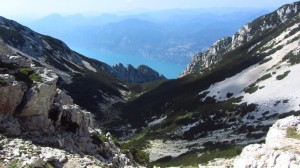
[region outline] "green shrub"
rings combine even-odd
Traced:
[[[29,76],[29,77],[31,81],[40,82],[42,82],[42,80],[41,76],[35,73],[34,73]]]
[[[18,73],[16,75],[16,79],[21,81],[25,81],[26,83],[31,84],[35,81],[36,82],[42,82],[42,80],[41,76],[34,72],[34,70],[30,68],[20,68]]]
[[[300,55],[298,55],[294,54],[292,51],[290,52],[285,56],[284,57],[282,60],[282,61],[286,61],[287,59],[288,63],[290,63],[292,65],[299,64],[300,62]]]
[[[267,79],[272,77],[273,76],[269,73],[264,75],[263,76],[258,79],[257,79],[256,83]]]
[[[129,150],[133,156],[135,161],[141,164],[148,164],[149,162],[149,154],[141,150],[136,148],[132,143],[128,142],[129,143],[120,143],[121,152],[124,153],[128,152]]]
[[[277,80],[281,80],[285,78],[291,71],[290,70],[285,72],[283,73],[285,74],[279,75],[276,77]]]
[[[287,131],[287,135],[285,135],[289,138],[300,139],[300,135],[297,131],[297,128],[295,127],[288,127]]]
[[[247,93],[251,94],[255,92],[259,89],[259,86],[254,85],[256,84],[253,84],[249,85],[245,90],[244,88],[245,93]]]

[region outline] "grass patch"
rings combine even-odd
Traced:
[[[287,133],[286,137],[290,138],[299,139],[300,141],[300,135],[297,131],[297,128],[295,127],[288,127],[287,132]]]
[[[45,168],[55,168],[55,166],[48,162],[42,167]]]
[[[19,160],[15,159],[10,162],[9,163],[7,166],[7,168],[20,168],[21,166],[21,162]]]
[[[194,115],[193,114],[192,112],[189,112],[183,115],[180,115],[176,117],[175,121],[183,119],[190,118]]]
[[[40,82],[42,82],[42,80],[41,76],[36,73],[34,73],[30,75],[29,78],[31,81]]]
[[[285,74],[279,75],[276,77],[277,80],[281,80],[285,78],[291,71],[290,70],[285,72],[283,73]]]
[[[42,82],[42,79],[40,75],[34,72],[34,70],[30,68],[20,68],[18,73],[16,75],[16,79],[21,81],[25,81],[26,83],[31,84],[34,82]]]
[[[235,146],[231,148],[223,150],[218,150],[217,148],[217,150],[205,153],[199,157],[199,162],[202,163],[207,163],[211,160],[215,159],[216,158],[224,158],[226,159],[234,157],[238,155],[243,151],[241,150],[245,147],[241,145],[237,145],[239,146]]]
[[[226,159],[234,157],[240,154],[242,150],[245,147],[242,145],[238,145],[236,146],[232,146],[226,149],[218,149],[210,151],[205,152],[205,153],[197,151],[191,152],[189,152],[185,154],[180,155],[180,156],[173,159],[169,161],[159,161],[152,163],[153,165],[163,167],[169,167],[173,166],[178,167],[176,166],[185,167],[191,166],[193,167],[195,166],[196,167],[200,164],[206,164],[210,161],[215,159],[216,158],[226,158]]]

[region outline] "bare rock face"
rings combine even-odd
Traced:
[[[136,68],[135,68],[131,65],[126,66],[128,67],[124,67],[124,65],[120,63],[118,64],[117,64],[112,67],[113,71],[114,74],[120,79],[128,82],[143,83],[157,80],[166,79],[163,75],[161,75],[157,72],[149,67],[144,65],[141,65]]]
[[[8,118],[3,121],[2,122],[0,126],[1,130],[6,132],[8,134],[6,135],[13,136],[19,136],[21,133],[21,128],[20,124],[16,118],[10,117]]]
[[[14,81],[14,77],[10,75],[6,74],[4,75],[0,75],[0,79],[3,83],[3,85],[8,85],[6,86],[0,86],[0,122],[10,116],[14,114],[15,111],[18,106],[22,101],[22,100],[24,93],[23,87],[21,83]]]
[[[234,163],[234,167],[239,168],[253,168],[257,167],[262,168],[267,168],[272,167],[276,168],[291,167],[299,168],[300,162],[300,147],[299,149],[300,143],[300,117],[291,116],[286,118],[279,120],[271,127],[267,135],[266,140],[266,144],[257,144],[249,145],[244,148],[240,156],[235,159]],[[293,132],[292,136],[288,132],[292,130]]]
[[[68,95],[66,93],[59,89],[57,89],[56,92],[54,99],[54,102],[53,103],[57,104],[62,106],[63,105],[73,104],[73,99]]]
[[[38,115],[43,115],[47,116],[53,101],[53,98],[56,92],[56,84],[58,77],[55,73],[50,70],[43,68],[37,69],[37,73],[42,77],[43,83],[38,83],[33,86],[33,87],[29,89],[25,96],[26,96],[24,104],[25,104],[20,113],[19,116],[24,117],[26,117]]]
[[[8,64],[16,64],[21,67],[28,68],[32,67],[31,66],[32,61],[30,59],[20,56],[3,56],[1,61]]]
[[[55,130],[55,129],[51,121],[48,117],[49,116],[41,115],[36,115],[38,116],[33,116],[29,118],[23,118],[19,119],[20,121],[21,127],[22,125],[21,129],[23,132],[30,131],[30,133],[37,134],[41,133],[46,134],[50,134],[54,132]]]
[[[91,124],[91,115],[89,112],[79,109],[81,108],[77,105],[64,105],[62,109],[61,123],[62,125],[67,127],[67,130],[81,135],[86,133],[88,132],[88,128]]]
[[[212,45],[209,49],[194,56],[187,67],[182,73],[180,76],[181,77],[194,72],[200,72],[205,69],[209,67],[210,65],[219,61],[222,57],[222,55],[231,49],[231,40],[233,40],[229,37],[225,38],[223,38],[218,41]]]

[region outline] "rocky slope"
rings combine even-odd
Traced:
[[[14,167],[26,167],[30,166],[35,167],[51,166],[58,167],[77,167],[96,166],[121,167],[130,166],[135,163],[118,149],[108,135],[105,139],[101,138],[106,136],[100,131],[93,130],[91,113],[81,109],[78,105],[74,104],[72,98],[56,87],[58,76],[52,70],[45,68],[35,66],[30,59],[22,56],[9,55],[13,53],[8,46],[1,45],[1,51],[5,51],[6,55],[0,55],[0,127],[1,131],[0,140],[1,144],[0,157],[0,162],[1,166]]]
[[[110,115],[110,107],[117,102],[124,102],[122,93],[130,91],[124,84],[126,82],[144,82],[161,79],[157,72],[152,70],[148,67],[142,66],[138,70],[138,72],[128,74],[124,74],[124,69],[114,68],[102,62],[88,58],[73,51],[64,43],[57,39],[37,33],[24,26],[21,25],[14,21],[0,17],[0,46],[8,46],[5,50],[1,50],[0,53],[11,52],[12,54],[29,58],[37,65],[51,69],[58,75],[58,87],[68,92],[72,97],[75,103],[94,113],[97,119],[101,119],[106,116]]]
[[[207,50],[194,56],[187,67],[182,73],[180,77],[193,73],[202,73],[205,69],[209,68],[213,64],[215,64],[221,60],[222,60],[224,55],[242,46],[243,46],[251,41],[256,41],[257,44],[261,43],[260,37],[269,34],[274,30],[278,28],[278,26],[289,22],[292,18],[298,17],[298,13],[300,9],[299,1],[293,4],[284,6],[272,13],[263,16],[257,19],[252,22],[245,25],[236,33],[231,37],[227,37],[222,39],[218,41],[212,46]],[[252,46],[254,49],[255,45]]]
[[[287,167],[296,167],[294,168],[300,167],[300,151],[299,147],[300,143],[300,117],[291,116],[286,118],[279,120],[270,128],[267,135],[265,144],[255,144],[249,145],[243,149],[241,155],[235,159],[234,164],[234,168],[259,167],[263,168],[266,167],[276,167],[280,168]]]
[[[300,23],[299,11],[300,1],[295,3],[281,7],[276,11],[263,17],[259,18],[245,26],[233,38],[234,42],[228,38],[224,38],[215,43],[213,47],[208,51],[195,58],[200,60],[198,65],[204,69],[197,69],[196,73],[190,74],[176,80],[165,82],[155,89],[142,95],[134,101],[124,104],[120,107],[124,118],[130,123],[130,127],[137,135],[138,139],[136,143],[143,146],[150,155],[150,160],[161,166],[187,166],[207,163],[208,158],[213,159],[217,154],[225,157],[237,155],[242,147],[247,144],[263,141],[269,127],[279,119],[292,115],[300,115],[299,85],[300,81],[297,76],[300,66]],[[142,130],[134,128],[146,127]],[[249,33],[247,28],[251,27]]]

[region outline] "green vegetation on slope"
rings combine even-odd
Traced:
[[[289,138],[300,139],[300,135],[297,131],[297,128],[295,127],[288,127],[287,131],[287,135],[285,135]]]
[[[35,73],[33,69],[29,68],[20,68],[18,73],[16,75],[16,79],[19,80],[27,82],[28,84],[32,84],[34,82],[42,82],[42,80],[41,76],[40,76],[36,73]]]
[[[288,53],[283,59],[283,61],[287,61],[292,65],[299,64],[300,62],[300,55],[294,54],[292,51]]]
[[[189,166],[198,167],[199,164],[206,164],[210,161],[215,159],[216,158],[224,158],[229,159],[227,158],[232,158],[240,154],[244,146],[245,145],[238,145],[236,146],[226,146],[220,149],[217,149],[204,152],[200,150],[200,151],[189,152],[185,154],[180,155],[179,157],[166,159],[166,161],[163,160],[152,163],[152,165],[163,167],[178,166],[185,167]]]
[[[130,92],[129,94],[125,96],[125,100],[126,99],[129,101],[131,101],[135,99],[141,95],[142,94],[150,90],[154,89],[164,82],[168,80],[157,80],[159,81],[155,81],[146,83],[127,83],[126,85],[127,87]]]
[[[278,80],[281,80],[285,78],[291,71],[290,70],[285,72],[281,75],[276,76],[277,81]]]

